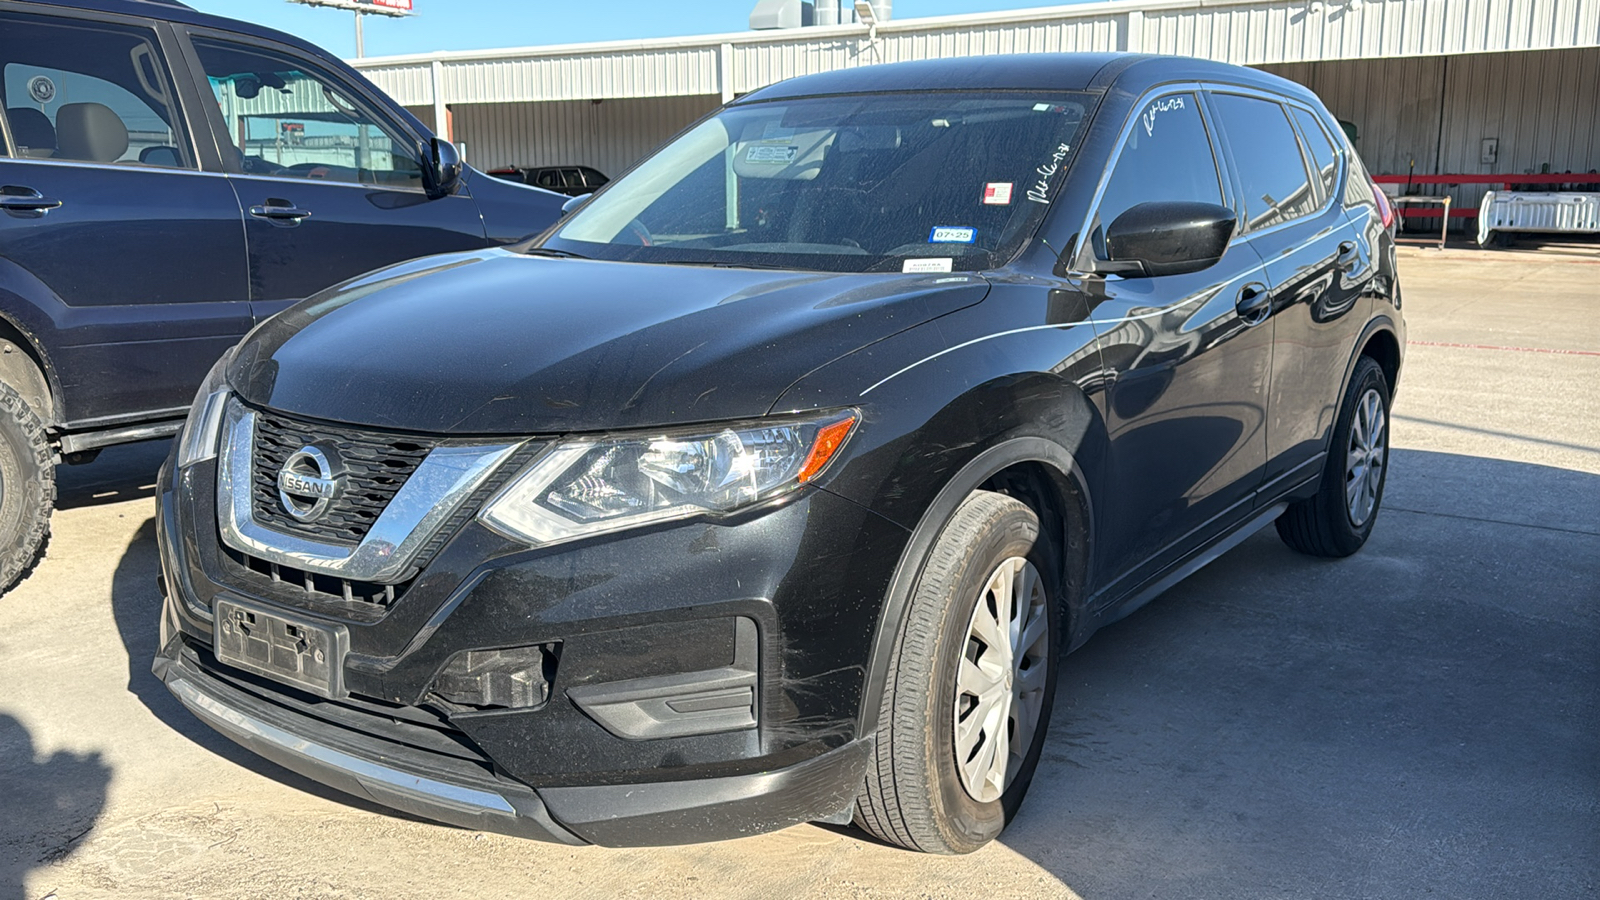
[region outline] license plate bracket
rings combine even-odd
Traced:
[[[345,626],[320,624],[219,597],[214,604],[214,652],[219,661],[329,699],[337,699],[347,695],[342,679],[344,657],[348,651],[348,630]]]

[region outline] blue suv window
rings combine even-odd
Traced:
[[[194,43],[243,172],[251,174],[422,189],[421,169],[415,148],[368,110],[355,91],[333,77],[314,70],[293,56],[198,38]]]
[[[152,33],[144,29],[76,22],[37,16],[0,14],[0,73],[6,117],[18,157],[182,167],[189,165],[169,76]]]

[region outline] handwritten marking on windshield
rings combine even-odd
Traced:
[[[1057,148],[1049,162],[1036,168],[1036,173],[1040,176],[1027,192],[1027,200],[1043,204],[1049,202],[1049,198],[1052,178],[1059,170],[1061,163],[1070,152],[1069,144],[1061,143]]]

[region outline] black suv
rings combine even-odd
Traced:
[[[507,167],[488,170],[486,174],[506,180],[531,185],[572,196],[580,196],[595,192],[609,182],[609,178],[593,168],[581,166],[556,166],[528,168]]]
[[[81,462],[106,445],[171,435],[209,366],[254,325],[299,299],[363,271],[412,257],[510,242],[546,227],[557,218],[562,197],[476,175],[459,164],[455,151],[335,57],[287,35],[194,12],[176,3],[73,0],[22,4],[0,0],[0,422],[0,591],[33,562],[49,524],[55,458]]]
[[[262,325],[211,373],[160,481],[158,534],[167,596],[155,672],[196,716],[254,751],[333,786],[442,822],[569,842],[649,844],[729,837],[810,820],[855,822],[882,839],[929,852],[970,852],[996,836],[1023,800],[1051,716],[1058,656],[1269,523],[1297,550],[1333,558],[1356,552],[1375,525],[1387,461],[1386,416],[1404,345],[1389,211],[1327,111],[1307,89],[1267,74],[1187,58],[1069,54],[918,62],[808,76],[757,91],[710,115],[527,245],[408,262],[322,294]]]

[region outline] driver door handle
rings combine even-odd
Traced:
[[[1265,284],[1253,282],[1240,288],[1236,301],[1236,310],[1239,316],[1249,327],[1259,324],[1269,317],[1271,310],[1271,294]]]
[[[270,198],[262,205],[251,206],[248,210],[251,216],[277,221],[296,223],[312,215],[309,210],[301,209],[286,201],[274,198]]]

